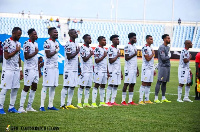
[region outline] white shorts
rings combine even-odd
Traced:
[[[3,89],[19,88],[20,88],[20,70],[2,70],[1,79],[1,85],[0,87]]]
[[[121,73],[116,74],[118,73],[114,73],[110,74],[109,72],[110,76],[108,80],[108,85],[120,85],[121,83]]]
[[[33,82],[34,83],[38,83],[39,79],[39,74],[38,70],[32,69],[24,69],[24,85],[27,86],[31,86]]]
[[[182,68],[178,68],[178,75],[179,83],[182,84],[187,84],[191,83],[190,73],[190,69]]]
[[[43,73],[43,86],[48,86],[46,87],[51,86],[58,86],[58,82],[59,74],[58,68],[44,68]]]
[[[124,74],[125,74],[125,75],[124,83],[133,84],[134,83],[135,85],[137,76],[137,71],[128,71],[126,70]]]
[[[107,73],[103,72],[96,72],[94,75],[94,82],[98,84],[107,84]]]
[[[64,79],[63,86],[76,87],[78,83],[78,72],[76,71],[64,71],[63,76],[63,81]]]
[[[91,87],[92,85],[93,77],[93,73],[92,72],[88,73],[90,72],[86,73],[81,73],[81,75],[79,77],[79,85],[83,86],[87,86]]]
[[[154,69],[144,68],[142,68],[141,75],[141,81],[144,82],[153,82],[154,73]]]

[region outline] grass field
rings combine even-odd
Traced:
[[[7,114],[5,115],[0,115],[0,132],[2,132],[6,130],[7,125],[10,125],[10,128],[18,127],[18,131],[22,131],[20,126],[27,127],[35,127],[44,126],[59,127],[59,131],[88,131],[132,131],[173,131],[200,131],[199,125],[200,109],[200,101],[195,101],[194,98],[194,84],[191,88],[190,95],[190,99],[194,101],[193,103],[186,102],[182,103],[179,103],[175,100],[177,99],[178,73],[178,61],[172,61],[170,81],[167,85],[167,89],[166,94],[167,99],[172,101],[172,103],[168,103],[133,106],[117,106],[111,107],[89,108],[80,109],[76,110],[72,109],[68,110],[50,111],[46,110],[46,112],[31,112],[19,114],[11,113],[7,113],[9,102],[9,92],[7,92],[5,104],[4,108]],[[56,88],[56,92],[54,102],[55,107],[59,108],[60,104],[60,95],[62,87],[62,81],[63,83],[62,75],[60,75],[59,82],[60,85]],[[42,85],[42,78],[40,80],[33,104],[33,108],[39,110],[40,104],[40,96]],[[133,98],[136,103],[139,99],[139,88],[141,84],[140,77],[138,77]],[[152,85],[151,88],[150,100],[154,101],[154,92],[157,76],[156,76]],[[118,89],[118,93],[116,98],[116,102],[119,103],[121,102],[121,90],[123,86],[123,80]],[[21,87],[18,92],[17,100],[15,106],[17,109],[19,108],[20,96],[23,86],[23,82],[21,82]],[[72,103],[75,105],[77,104],[77,88],[76,88]],[[190,66],[193,72],[195,72],[195,63],[191,62]],[[140,70],[142,62],[141,59],[138,59],[138,64]],[[122,70],[124,66],[124,58],[121,58]],[[48,104],[48,93],[45,104],[46,108]],[[97,99],[97,104],[99,104],[99,93]],[[25,103],[25,107],[27,106],[28,96]],[[159,94],[159,99],[161,99],[161,91]],[[90,95],[89,103],[91,103],[91,93]],[[183,96],[185,90],[183,88]],[[92,88],[89,92],[92,93]],[[127,101],[128,101],[128,96],[126,97]]]

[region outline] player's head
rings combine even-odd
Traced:
[[[166,34],[162,35],[162,37],[163,41],[167,44],[170,44],[170,38],[168,34]]]
[[[112,35],[110,38],[110,42],[111,40],[114,45],[119,45],[119,38],[118,37],[120,36],[116,35]]]
[[[82,38],[83,38],[85,44],[91,44],[92,40],[91,41],[91,36],[89,34],[85,34]]]
[[[48,29],[48,33],[50,36],[51,37],[54,39],[58,39],[58,32],[56,28],[55,27],[51,27]]]
[[[43,57],[41,56],[38,58],[39,62],[42,62],[43,61]]]
[[[133,44],[137,42],[136,35],[136,34],[132,32],[128,34],[129,41],[132,45]]]
[[[14,41],[18,41],[20,39],[22,32],[21,28],[17,27],[14,27],[12,31],[12,37]]]
[[[34,28],[32,28],[27,31],[29,32],[27,32],[30,38],[30,39],[37,40],[38,36],[37,37],[37,33]]]
[[[97,40],[98,41],[100,45],[105,46],[106,46],[106,40],[104,36],[99,36]]]
[[[68,33],[70,37],[75,39],[78,38],[78,35],[76,30],[74,29],[70,29],[68,32]]]
[[[153,39],[151,35],[147,35],[146,38],[147,45],[148,44],[153,44]]]
[[[184,45],[185,43],[185,48],[192,48],[192,44],[193,45],[191,41],[189,40],[185,40]]]

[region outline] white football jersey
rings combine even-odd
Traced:
[[[95,63],[94,67],[94,71],[97,72],[107,72],[107,57],[105,57],[101,62],[97,63]],[[97,46],[94,51],[94,58],[97,59],[98,59],[104,56],[104,52],[107,52],[106,49],[99,46]]]
[[[186,58],[189,59],[190,58],[190,54],[188,50],[185,49],[184,48],[181,52],[179,64],[179,67],[184,68],[189,68],[189,66],[190,62],[184,63],[184,61],[182,61]]]
[[[121,73],[121,69],[120,58],[119,56],[116,61],[113,63],[112,64],[108,63],[108,68],[109,72],[120,74]],[[108,54],[109,58],[115,58],[117,56],[118,52],[119,52],[121,51],[117,48],[115,48],[112,44],[108,49]]]
[[[80,49],[81,60],[80,58],[81,62],[81,71],[82,73],[87,72],[93,72],[93,64],[92,55],[85,63],[82,58],[82,57],[86,57],[91,53],[89,52],[94,50],[90,47],[88,47],[84,44],[83,44]]]
[[[14,56],[9,59],[6,60],[3,53],[3,64],[2,68],[6,70],[6,69],[13,70],[18,70],[19,68],[19,60],[20,50],[19,52],[14,55]],[[20,46],[21,48],[21,43],[17,41],[16,42],[12,40],[14,39],[11,38],[9,38],[5,40],[3,44],[3,52],[5,52],[5,51],[9,53],[11,53],[15,51],[16,49],[16,45]]]
[[[148,56],[152,55],[152,48],[147,45],[145,45],[142,49],[142,61],[143,59],[142,66],[144,68],[153,68],[154,66],[154,57],[151,57],[153,58],[149,61],[146,60],[144,56],[146,55],[150,55]]]
[[[129,71],[133,71],[137,70],[137,55],[135,56],[129,60],[127,62],[125,59],[125,69]],[[137,53],[137,49],[134,43],[133,45],[129,43],[128,45],[124,47],[124,52],[125,56],[127,54],[130,56],[136,53]]]
[[[73,58],[69,60],[67,59],[67,55],[66,54],[68,53],[72,54],[76,53],[77,48],[79,47],[78,44],[71,41],[70,41],[66,43],[65,47],[65,58],[64,69],[65,71],[69,70],[74,71],[78,71],[78,54]]]
[[[47,68],[57,68],[58,66],[58,53],[57,53],[53,56],[51,58],[47,58],[46,53],[44,55],[44,67]],[[60,46],[59,45],[57,41],[53,42],[51,39],[47,39],[44,43],[44,50],[50,50],[50,52],[53,52],[57,49],[55,48]]]
[[[38,70],[38,59],[37,54],[31,58],[26,60],[24,56],[24,69],[34,69]],[[38,44],[36,42],[32,43],[30,40],[26,40],[28,41],[25,41],[23,45],[23,49],[24,53],[27,52],[30,54],[34,53],[35,52],[35,48],[39,49],[38,48]]]

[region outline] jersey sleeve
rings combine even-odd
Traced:
[[[44,45],[44,50],[50,50],[50,45],[47,40],[46,42],[45,40]]]
[[[182,52],[183,58],[183,59],[188,58],[188,51],[183,50]]]
[[[129,48],[130,47],[126,46],[124,48],[124,54],[129,54]]]
[[[70,43],[66,43],[65,48],[65,52],[68,53],[72,53],[72,47]]]
[[[146,46],[142,48],[142,54],[144,55],[148,55],[148,50]]]
[[[3,45],[3,51],[8,52],[8,48],[9,44],[8,45],[8,40],[4,41],[2,45]]]
[[[84,47],[82,46],[81,45],[80,52],[81,57],[86,57],[86,51]]]
[[[26,41],[23,46],[23,51],[26,52],[30,52],[30,46],[28,42]]]
[[[113,51],[112,47],[109,47],[108,52],[108,57],[110,58],[114,58]]]

